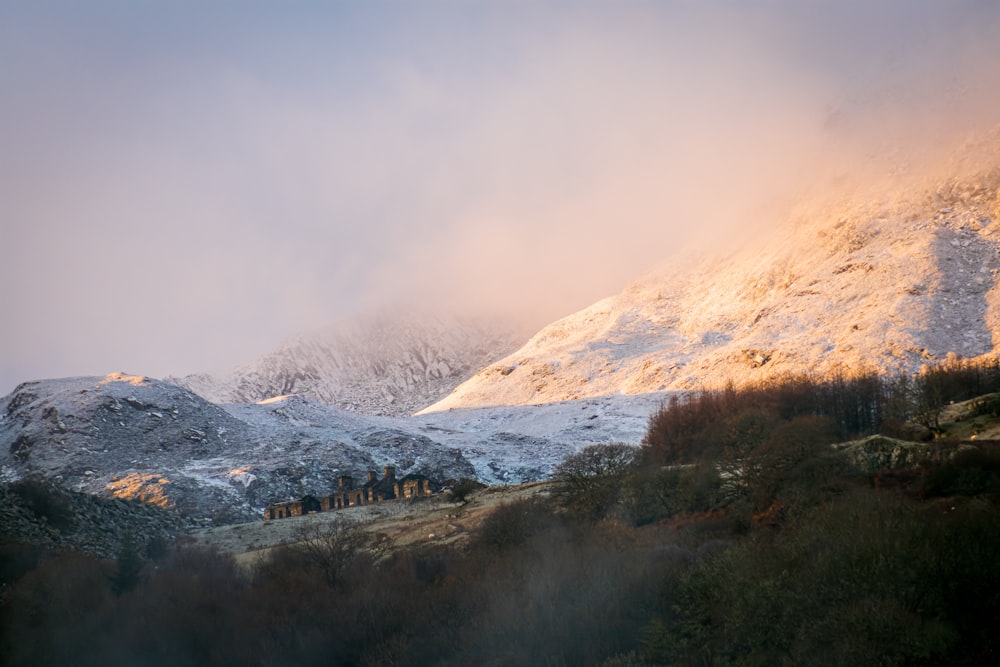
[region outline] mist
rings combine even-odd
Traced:
[[[5,3],[0,9],[0,239],[1,395],[25,379],[122,371],[158,376],[227,368],[251,360],[289,335],[370,310],[398,305],[492,316],[536,328],[618,291],[642,271],[692,247],[711,245],[766,226],[795,195],[846,175],[866,176],[904,164],[917,174],[957,142],[1000,121],[999,7],[993,2],[727,2],[710,3],[298,3]]]

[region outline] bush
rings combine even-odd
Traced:
[[[37,545],[13,540],[6,539],[0,542],[0,598],[2,598],[2,592],[6,587],[37,567],[39,562],[43,555],[43,549]]]
[[[90,556],[69,550],[41,560],[35,569],[21,577],[6,591],[0,603],[0,664],[15,666],[36,667],[40,665],[95,665],[100,663],[87,648],[93,647],[93,636],[104,631],[102,625],[113,599],[108,581],[109,570],[106,564]]]
[[[928,466],[924,472],[920,490],[924,496],[973,496],[988,494],[1000,499],[1000,451],[995,448],[987,449],[976,447],[957,452],[952,459],[938,465]]]
[[[457,634],[452,659],[442,664],[537,665],[574,665],[598,667],[606,659],[636,648],[643,619],[647,618],[655,591],[647,557],[629,557],[637,554],[629,534],[621,532],[620,524],[565,523],[550,514],[537,512],[531,529],[522,533],[530,536],[516,544],[509,542],[503,551],[488,559],[474,557],[472,564],[481,566],[465,573],[461,580],[463,623]]]
[[[485,488],[485,485],[475,479],[463,478],[454,484],[448,492],[449,499],[453,502],[458,503],[465,503],[469,495],[475,491]]]
[[[1000,394],[995,393],[983,396],[974,402],[971,412],[971,416],[981,416],[988,415],[994,417],[1000,416]]]
[[[289,569],[318,573],[323,582],[331,587],[342,586],[350,571],[370,564],[374,557],[372,537],[359,524],[337,524],[322,526],[313,524],[304,526],[297,531],[294,541],[272,552],[269,561],[260,565],[259,574]]]
[[[132,589],[139,583],[144,565],[139,546],[134,535],[131,531],[126,531],[122,536],[116,558],[115,571],[111,578],[112,589],[116,595],[120,595]]]
[[[118,597],[114,616],[105,620],[106,627],[89,641],[90,654],[103,657],[101,663],[163,666],[191,664],[210,664],[222,667],[252,664],[266,664],[260,649],[268,629],[254,626],[254,615],[267,603],[262,599],[251,599],[247,579],[232,558],[212,549],[186,546],[174,550],[157,569],[126,594]]]
[[[496,508],[482,523],[475,541],[476,548],[493,553],[500,553],[524,544],[532,538],[559,521],[548,507],[537,501],[529,499],[506,503]]]

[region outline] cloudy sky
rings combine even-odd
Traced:
[[[424,1],[323,2],[179,1],[1,2],[0,22],[0,395],[27,379],[122,371],[159,376],[230,367],[253,359],[292,334],[399,301],[493,314],[541,325],[618,291],[632,278],[707,232],[723,237],[744,227],[835,156],[864,155],[874,141],[933,136],[997,120],[987,95],[999,89],[998,3],[987,0],[630,2]]]

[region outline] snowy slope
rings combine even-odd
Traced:
[[[996,354],[1000,330],[1000,133],[992,134],[986,162],[956,163],[948,174],[921,187],[838,193],[800,205],[778,230],[723,258],[688,255],[640,278],[618,294],[542,329],[514,353],[516,337],[494,328],[445,319],[377,316],[290,340],[279,350],[223,378],[188,377],[182,383],[225,405],[215,405],[176,384],[122,374],[25,383],[0,402],[0,482],[36,474],[96,495],[128,495],[174,506],[182,513],[220,523],[256,517],[267,502],[329,491],[337,477],[395,464],[402,474],[417,470],[438,479],[474,475],[488,483],[512,483],[543,478],[567,455],[592,442],[640,441],[650,414],[671,392],[752,381],[790,372],[823,373],[846,369],[910,370],[950,354],[971,357]],[[399,417],[434,401],[465,377],[470,377],[450,395],[412,417]]]
[[[506,325],[405,311],[379,313],[363,316],[320,330],[291,337],[275,350],[252,363],[220,376],[200,374],[166,380],[187,388],[215,403],[250,403],[281,395],[298,394],[320,403],[366,414],[407,415],[443,397],[477,370],[516,349],[527,338]]]
[[[40,476],[73,490],[95,495],[138,498],[159,506],[173,508],[188,517],[223,523],[259,518],[261,509],[269,502],[331,492],[341,474],[363,479],[366,472],[393,464],[402,476],[415,471],[439,480],[475,475],[475,470],[457,449],[446,447],[421,434],[398,428],[392,421],[374,420],[311,403],[299,397],[284,397],[263,404],[219,407],[180,387],[150,378],[115,373],[105,377],[68,378],[24,383],[0,402],[0,482]]]
[[[367,416],[314,403],[301,396],[283,396],[253,404],[214,405],[183,388],[152,378],[115,373],[108,376],[58,379],[24,383],[0,402],[0,483],[34,476],[48,479],[66,488],[99,496],[135,498],[176,511],[188,518],[220,524],[257,519],[266,503],[332,491],[340,474],[363,480],[366,472],[393,465],[401,475],[416,471],[438,480],[474,477],[488,483],[518,483],[546,478],[559,461],[589,443],[616,440],[638,443],[659,397],[612,397],[544,406],[452,411],[421,417],[400,418]]]
[[[421,414],[459,408],[545,404],[615,395],[635,395],[751,381],[789,372],[829,373],[841,369],[911,370],[952,353],[966,358],[995,353],[1000,334],[1000,156],[1000,133],[990,135],[986,161],[944,178],[923,187],[813,200],[799,207],[779,230],[723,258],[689,257],[682,263],[670,263],[638,280],[618,294],[544,328],[522,348],[486,368]]]

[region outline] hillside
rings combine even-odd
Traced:
[[[344,321],[326,328],[290,337],[277,348],[249,364],[220,375],[205,373],[165,379],[191,390],[214,403],[252,403],[281,395],[298,394],[318,403],[366,414],[406,416],[444,396],[480,368],[507,354],[523,342],[524,338],[508,325],[419,312],[398,312],[380,311]]]
[[[631,283],[622,292],[543,328],[520,349],[484,369],[423,413],[470,407],[532,405],[620,394],[633,395],[744,383],[791,372],[828,373],[841,369],[876,369],[883,372],[911,371],[952,354],[967,358],[996,353],[995,336],[1000,333],[1000,157],[1000,132],[995,132],[960,152],[932,176],[875,189],[836,189],[822,196],[804,199],[772,233],[751,235],[745,245],[721,258],[705,254],[678,257]]]
[[[375,537],[382,546],[395,550],[432,545],[438,547],[467,547],[486,519],[502,505],[532,500],[550,502],[552,487],[550,482],[534,482],[517,485],[491,487],[473,492],[465,503],[453,503],[445,493],[412,501],[394,501],[273,521],[194,529],[188,533],[196,542],[233,555],[241,565],[252,567],[268,556],[273,547],[294,543],[310,533],[333,531],[348,525],[358,525],[367,533]]]
[[[394,465],[401,476],[417,472],[438,481],[473,477],[490,484],[515,484],[545,479],[557,463],[587,443],[620,440],[638,442],[656,402],[609,398],[533,408],[508,408],[445,412],[421,417],[401,418],[367,416],[330,407],[293,394],[254,403],[216,405],[181,387],[149,377],[113,373],[105,377],[82,377],[25,382],[0,401],[0,484],[26,479],[44,479],[71,491],[109,497],[136,499],[171,509],[191,521],[216,525],[258,520],[267,503],[330,493],[341,474],[363,479],[368,471]]]
[[[336,531],[346,526],[357,525],[374,538],[383,550],[397,551],[415,547],[466,548],[475,538],[488,518],[500,508],[516,503],[535,502],[555,508],[559,507],[558,484],[551,480],[489,487],[470,493],[465,503],[452,502],[447,493],[408,501],[394,501],[272,521],[192,529],[187,532],[196,542],[232,555],[245,567],[252,568],[268,557],[274,547],[295,543],[312,535]],[[940,413],[941,438],[933,442],[918,442],[877,435],[830,445],[826,448],[833,459],[849,464],[847,469],[868,475],[880,475],[890,479],[896,473],[911,486],[920,475],[914,472],[931,466],[942,457],[953,456],[955,451],[975,451],[975,442],[982,442],[982,452],[995,452],[1000,442],[1000,413],[983,408],[1000,406],[1000,394],[988,394],[971,399],[948,404]]]
[[[460,452],[386,422],[318,405],[297,397],[285,397],[262,403],[222,407],[208,402],[184,388],[151,378],[116,373],[103,377],[68,378],[25,383],[0,401],[0,481],[10,482],[26,478],[46,479],[70,490],[99,496],[135,499],[176,511],[187,519],[216,524],[255,520],[266,504],[304,495],[329,493],[340,474],[362,479],[367,471],[395,465],[402,476],[415,471],[439,480],[475,475],[474,469]]]
[[[77,533],[64,543],[50,530],[41,544],[25,530],[4,550],[7,579],[0,606],[8,636],[5,651],[26,657],[16,664],[64,664],[85,638],[89,655],[161,664],[184,662],[197,644],[197,664],[231,655],[225,664],[411,664],[487,664],[501,655],[503,664],[689,665],[717,655],[716,664],[793,665],[955,664],[993,665],[1000,582],[992,567],[1000,539],[995,509],[1000,482],[1000,443],[994,441],[908,442],[877,435],[831,447],[819,414],[779,416],[800,397],[773,385],[769,402],[760,390],[726,392],[725,424],[753,426],[758,438],[740,449],[717,446],[688,465],[667,467],[643,456],[624,469],[581,469],[587,480],[479,489],[459,505],[437,496],[236,526],[196,529],[172,546],[145,541],[108,553],[128,513],[152,528],[166,528],[155,515],[116,503],[113,527],[92,521],[85,530],[113,533],[100,545]],[[945,408],[942,427],[971,423],[972,435],[993,433],[997,393]],[[45,498],[15,491],[19,518],[38,513]],[[741,432],[706,420],[685,438],[715,433],[740,440]],[[1000,382],[1000,366],[982,366],[994,387]],[[76,515],[106,515],[101,502]],[[693,401],[711,403],[706,393]]]

